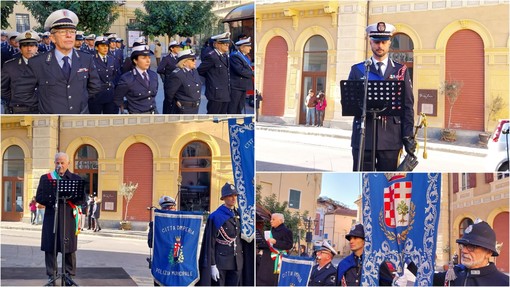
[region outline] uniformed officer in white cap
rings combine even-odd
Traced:
[[[83,44],[85,39],[83,31],[77,31],[76,33],[74,47],[75,50],[79,50],[84,51],[82,50],[82,46]]]
[[[400,150],[404,147],[408,155],[414,155],[416,144],[413,137],[414,117],[414,110],[413,106],[414,100],[411,78],[406,66],[396,62],[389,58],[389,51],[391,43],[391,39],[395,31],[395,27],[389,23],[383,22],[380,22],[370,25],[366,28],[366,32],[369,39],[370,45],[373,55],[370,59],[352,66],[348,80],[362,80],[365,76],[365,69],[368,69],[368,80],[400,80],[404,81],[405,89],[405,106],[403,106],[403,116],[378,116],[376,129],[378,130],[376,139],[372,139],[373,129],[373,124],[372,115],[368,115],[366,121],[366,142],[364,150],[364,154],[359,170],[367,171],[371,171],[373,165],[377,171],[393,171],[397,170]],[[353,171],[358,170],[358,160],[361,134],[361,116],[355,116],[353,123],[353,129],[351,141],[353,160]],[[376,151],[372,151],[372,142],[377,141]],[[375,152],[375,158],[376,162],[372,164],[372,152]]]
[[[132,62],[130,57],[126,57],[124,61],[121,68],[121,74],[123,74],[127,72],[132,70],[134,67],[133,62]],[[143,45],[147,45],[145,37],[141,36],[141,37],[136,38],[133,43],[133,48],[139,46]]]
[[[155,98],[158,90],[158,77],[156,72],[150,70],[151,57],[152,53],[147,45],[141,45],[139,46],[133,47],[131,57],[134,67],[132,70],[122,74],[118,86],[116,87],[114,101],[121,109],[122,114],[125,107],[132,114],[158,114]],[[124,106],[124,96],[127,100],[127,107]]]
[[[85,52],[93,55],[94,53],[95,55],[95,43],[96,35],[94,34],[90,34],[85,37],[85,44],[83,50]]]
[[[206,88],[205,95],[208,100],[207,107],[207,114],[226,114],[228,111],[228,105],[231,99],[230,96],[230,77],[229,58],[228,54],[230,42],[230,33],[227,32],[219,35],[212,36],[213,44],[214,49],[206,54],[197,70],[201,76],[205,77],[206,81]]]
[[[121,58],[121,56],[118,51],[116,43],[118,37],[117,34],[111,34],[107,37],[109,41],[109,54],[115,58],[118,66],[121,66],[123,62],[123,54]]]
[[[196,71],[196,56],[192,49],[189,49],[178,52],[178,59],[177,67],[165,81],[165,101],[175,103],[175,113],[180,114],[197,114],[199,109],[202,83],[200,77]]]
[[[18,83],[17,79],[23,75],[28,68],[28,60],[37,54],[37,41],[39,41],[39,37],[35,31],[29,30],[18,35],[16,39],[20,46],[20,53],[14,58],[7,61],[2,69],[1,78],[1,93],[2,101],[6,104],[8,113],[15,114],[38,114],[38,103],[36,98],[32,97],[25,99],[12,97],[12,92]]]
[[[317,265],[314,266],[311,273],[309,282],[308,286],[335,286],[336,282],[336,276],[337,270],[331,262],[334,256],[337,255],[337,252],[325,239],[320,249],[316,253],[316,257]]]
[[[51,42],[50,36],[50,32],[48,31],[47,31],[42,34],[42,40],[40,44],[39,43],[38,52],[40,53],[44,53],[49,51],[54,48],[54,43]]]
[[[248,38],[241,39],[234,44],[238,49],[230,54],[230,72],[231,94],[231,100],[228,106],[228,114],[241,114],[241,113],[245,106],[246,91],[253,90],[253,80],[254,74],[251,61],[248,55],[251,50],[251,37],[246,37]]]
[[[34,94],[34,90],[38,87],[40,92],[39,103],[39,112],[46,114],[71,114],[88,113],[88,99],[95,96],[100,90],[101,83],[94,64],[91,55],[73,49],[74,45],[78,18],[74,12],[66,9],[61,9],[50,14],[45,23],[45,29],[50,31],[50,38],[55,44],[55,49],[32,58],[29,62],[29,72],[19,79],[19,85],[15,92],[15,97],[28,98]]]
[[[19,34],[19,33],[15,31],[10,31],[7,36],[7,40],[8,44],[1,48],[1,63],[2,67],[5,62],[15,57],[19,54],[19,44],[16,40],[16,38]]]
[[[96,52],[93,56],[94,62],[102,84],[102,90],[93,98],[89,99],[89,110],[91,114],[118,114],[119,110],[118,106],[113,102],[114,98],[115,88],[120,78],[120,67],[116,66],[116,59],[108,53],[109,40],[104,36],[98,36],[95,40],[95,46]]]
[[[1,43],[0,47],[2,47],[2,48],[8,44],[7,39],[8,33],[6,31],[2,30],[1,33]]]
[[[174,40],[169,43],[169,51],[168,55],[163,58],[157,69],[157,73],[160,74],[164,84],[165,94],[165,99],[163,103],[163,114],[174,114],[179,112],[175,107],[175,102],[168,102],[172,97],[166,94],[166,91],[171,87],[167,87],[167,83],[169,83],[168,79],[171,75],[173,71],[177,68],[177,62],[178,64],[177,56],[179,52],[183,50],[182,46],[178,42]]]

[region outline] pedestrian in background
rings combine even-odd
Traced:
[[[99,221],[101,208],[101,199],[96,196],[95,198],[94,196],[94,204],[93,208],[92,217],[94,221],[94,225],[95,227],[94,232],[99,232],[101,229]]]
[[[308,94],[305,99],[306,113],[306,126],[314,126],[315,124],[315,109],[317,102],[317,98],[314,93],[312,89],[308,90]]]
[[[156,40],[155,43],[154,54],[156,59],[156,63],[159,68],[159,66],[161,61],[162,51],[162,47],[160,42],[158,41],[160,40]]]
[[[94,204],[94,199],[92,195],[93,194],[89,194],[89,197],[87,201],[87,208],[88,228],[86,229],[90,230],[91,228],[94,229],[93,221],[92,217]]]
[[[318,128],[319,127],[323,126],[323,123],[325,115],[325,110],[327,106],[327,103],[325,95],[323,91],[320,91],[318,95],[317,104],[315,108],[316,108],[316,116],[317,120],[316,120]]]
[[[31,224],[34,225],[36,221],[36,209],[37,211],[36,203],[35,195],[30,202],[29,204],[29,208],[31,213]]]

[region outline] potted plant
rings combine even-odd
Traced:
[[[492,120],[496,120],[496,115],[502,110],[504,106],[504,102],[502,96],[498,95],[489,102],[486,107],[488,115],[487,116],[487,121],[485,127],[486,131],[480,133],[479,136],[479,145],[483,147],[487,147],[488,141],[491,135],[491,134],[488,130],[490,121]]]
[[[440,93],[445,95],[450,105],[450,108],[447,128],[441,131],[441,140],[447,141],[451,142],[456,140],[456,131],[451,128],[451,121],[452,111],[455,103],[458,99],[461,89],[463,85],[463,82],[454,80],[446,80],[441,83],[440,89]]]
[[[129,183],[122,183],[122,184],[119,189],[119,193],[123,196],[126,201],[126,208],[125,213],[123,219],[124,220],[120,222],[121,228],[123,230],[131,230],[131,222],[127,220],[128,208],[130,200],[133,198],[135,192],[136,192],[138,185],[138,183],[135,184],[130,181]]]

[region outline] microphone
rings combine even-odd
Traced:
[[[372,60],[370,59],[368,59],[364,61],[364,66],[367,67],[371,65],[372,65]]]
[[[59,172],[62,167],[61,165],[58,165],[55,169],[58,175],[59,173],[61,172]]]

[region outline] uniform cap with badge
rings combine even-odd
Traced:
[[[377,22],[379,23],[372,24],[368,26],[367,25],[366,32],[367,34],[370,39],[376,41],[384,41],[388,40],[392,37],[394,32],[395,32],[396,28],[391,24],[383,22]]]
[[[174,40],[175,41],[171,41],[169,44],[169,49],[170,49],[177,46],[181,46],[179,42],[178,44],[178,42]]]
[[[188,50],[184,50],[177,53],[178,62],[180,62],[182,60],[190,58],[196,59],[196,56],[192,49],[186,49]]]
[[[103,36],[99,36],[95,38],[94,42],[94,46],[96,46],[100,44],[102,44],[109,45],[109,41],[107,37]]]
[[[13,38],[15,38],[19,36],[19,33],[16,31],[12,31],[8,33],[8,39],[11,40]]]
[[[50,36],[50,32],[46,31],[48,32],[44,32],[42,35],[42,38],[48,38]]]
[[[492,256],[498,256],[499,254],[496,248],[496,236],[494,231],[487,222],[479,220],[473,224],[467,227],[464,231],[464,233],[461,238],[457,239],[455,243],[466,245],[473,245],[485,248],[492,251]]]
[[[242,39],[236,42],[235,44],[236,46],[249,45],[251,46],[252,42],[251,44],[251,37],[247,37],[249,38]]]
[[[141,37],[136,38],[133,44],[133,47],[144,45],[146,45],[146,42],[145,37],[141,36]]]
[[[221,196],[220,200],[222,200],[226,197],[232,195],[237,195],[238,193],[234,185],[227,182],[222,188],[221,191]]]
[[[28,30],[26,31],[21,33],[16,37],[16,41],[19,42],[20,45],[30,43],[38,45],[37,44],[40,38],[36,32],[32,30]]]
[[[44,27],[46,31],[51,31],[51,29],[76,29],[79,22],[79,20],[77,16],[74,12],[67,9],[61,9],[51,13],[48,17],[45,22]]]
[[[144,55],[149,56],[153,54],[154,53],[150,50],[148,45],[141,45],[132,48],[131,59],[132,60],[141,55]]]
[[[84,38],[86,39],[84,40],[95,40],[97,38],[95,34],[90,34]]]
[[[161,207],[162,208],[174,206],[176,205],[175,199],[169,196],[162,196],[159,200],[159,204]]]
[[[348,240],[352,239],[350,238],[352,237],[356,237],[360,238],[365,239],[365,235],[363,225],[361,224],[357,224],[352,226],[350,232],[344,237]]]
[[[337,255],[337,251],[329,244],[327,240],[323,240],[323,242],[321,246],[320,251],[327,251],[331,253],[333,257],[336,255]]]
[[[81,41],[85,40],[84,33],[83,31],[77,31],[76,33],[75,40]]]
[[[211,35],[211,40],[222,43],[230,42],[230,37],[231,33],[229,32],[227,32],[220,34],[212,36]]]
[[[108,38],[110,42],[115,42],[117,37],[117,35],[115,34],[111,34],[106,37]]]

